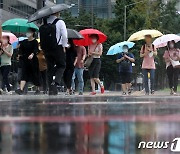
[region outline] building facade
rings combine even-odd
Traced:
[[[71,5],[71,4],[75,5],[71,8],[71,12],[73,16],[78,16],[80,10],[82,10],[82,9],[86,11],[87,12],[95,14],[97,17],[102,18],[113,18],[114,16],[113,12],[113,8],[115,4],[115,0],[56,0],[57,3],[65,3]]]

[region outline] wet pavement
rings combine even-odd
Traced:
[[[172,141],[176,138],[180,137],[180,96],[164,96],[160,95],[152,96],[129,96],[123,97],[119,95],[108,95],[86,96],[65,96],[63,95],[55,96],[16,96],[0,96],[0,154],[171,154],[174,150],[178,150],[177,143],[172,147]],[[162,147],[149,147],[145,144],[152,141],[152,146],[161,141]],[[144,146],[139,147],[140,142],[144,141]],[[165,142],[169,142],[168,147],[165,147]]]

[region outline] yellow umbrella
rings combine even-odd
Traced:
[[[158,37],[163,35],[160,31],[156,30],[142,30],[137,32],[133,34],[132,34],[128,40],[129,41],[136,41],[144,39],[146,35],[151,35],[152,37],[153,38]]]

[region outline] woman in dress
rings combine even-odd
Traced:
[[[35,29],[29,28],[27,33],[26,34],[26,35],[28,39],[21,42],[19,50],[20,50],[20,53],[22,61],[22,75],[20,85],[20,89],[17,89],[15,92],[20,95],[24,94],[23,93],[24,88],[26,83],[28,82],[32,82],[37,88],[36,93],[35,91],[36,96],[38,94],[40,94],[39,85],[40,87],[39,67],[38,58],[37,59],[37,54],[39,50],[38,49],[38,43],[36,39],[35,38]]]

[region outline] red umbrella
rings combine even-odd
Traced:
[[[92,44],[92,41],[89,36],[93,34],[97,34],[99,37],[98,43],[102,43],[106,41],[107,40],[107,36],[103,33],[98,30],[94,29],[85,29],[83,30],[82,31],[81,29],[80,34],[83,35],[84,39],[78,40],[74,40],[74,44],[80,46],[87,46]]]

